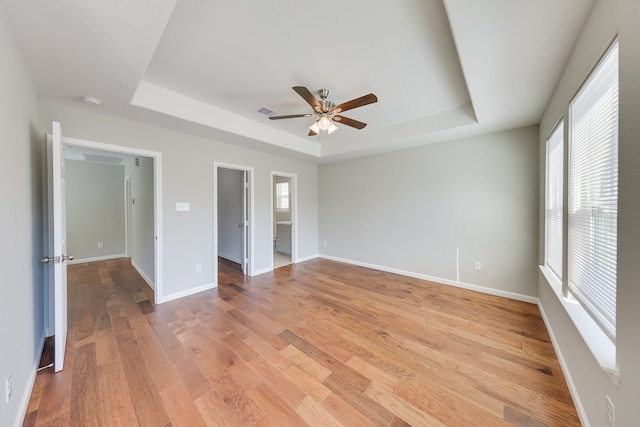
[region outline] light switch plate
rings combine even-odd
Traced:
[[[180,202],[176,203],[176,211],[190,211],[190,203],[186,202]]]

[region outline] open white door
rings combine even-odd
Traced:
[[[67,256],[66,238],[65,193],[65,163],[63,137],[60,123],[52,122],[52,134],[47,137],[48,163],[48,180],[49,254],[41,260],[53,271],[49,273],[50,281],[50,289],[53,281],[54,317],[54,340],[55,344],[54,365],[55,373],[63,369],[67,335],[67,265],[65,261],[73,259],[72,255]]]
[[[243,171],[242,174],[243,195],[242,218],[242,260],[241,265],[244,276],[249,274],[249,210],[249,192],[248,171]]]

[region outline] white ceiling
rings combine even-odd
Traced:
[[[320,163],[530,125],[538,123],[594,1],[586,0],[406,0],[391,2],[384,0],[326,0],[321,3],[303,0],[241,2],[232,0],[121,0],[99,1],[3,0],[41,97],[59,102],[79,104],[83,94],[103,99],[102,111],[197,135],[272,152],[301,157]],[[373,92],[380,102],[346,112],[344,115],[369,124],[360,131],[343,125],[333,135],[307,136],[312,117],[273,121],[256,111],[264,106],[281,114],[311,113],[311,107],[290,88],[299,84],[315,92],[322,87],[330,90],[329,99],[337,104]]]

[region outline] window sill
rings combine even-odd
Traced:
[[[593,355],[600,366],[609,376],[614,385],[618,386],[620,373],[616,365],[616,349],[615,345],[607,336],[579,303],[564,296],[562,290],[562,284],[549,268],[541,265],[539,267],[549,285],[553,291]]]

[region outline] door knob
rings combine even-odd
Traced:
[[[65,261],[70,261],[74,259],[74,254],[69,254],[71,255],[64,255],[61,257],[55,256],[57,257],[50,257],[46,256],[41,259],[41,263],[47,264],[50,262],[59,263]]]

